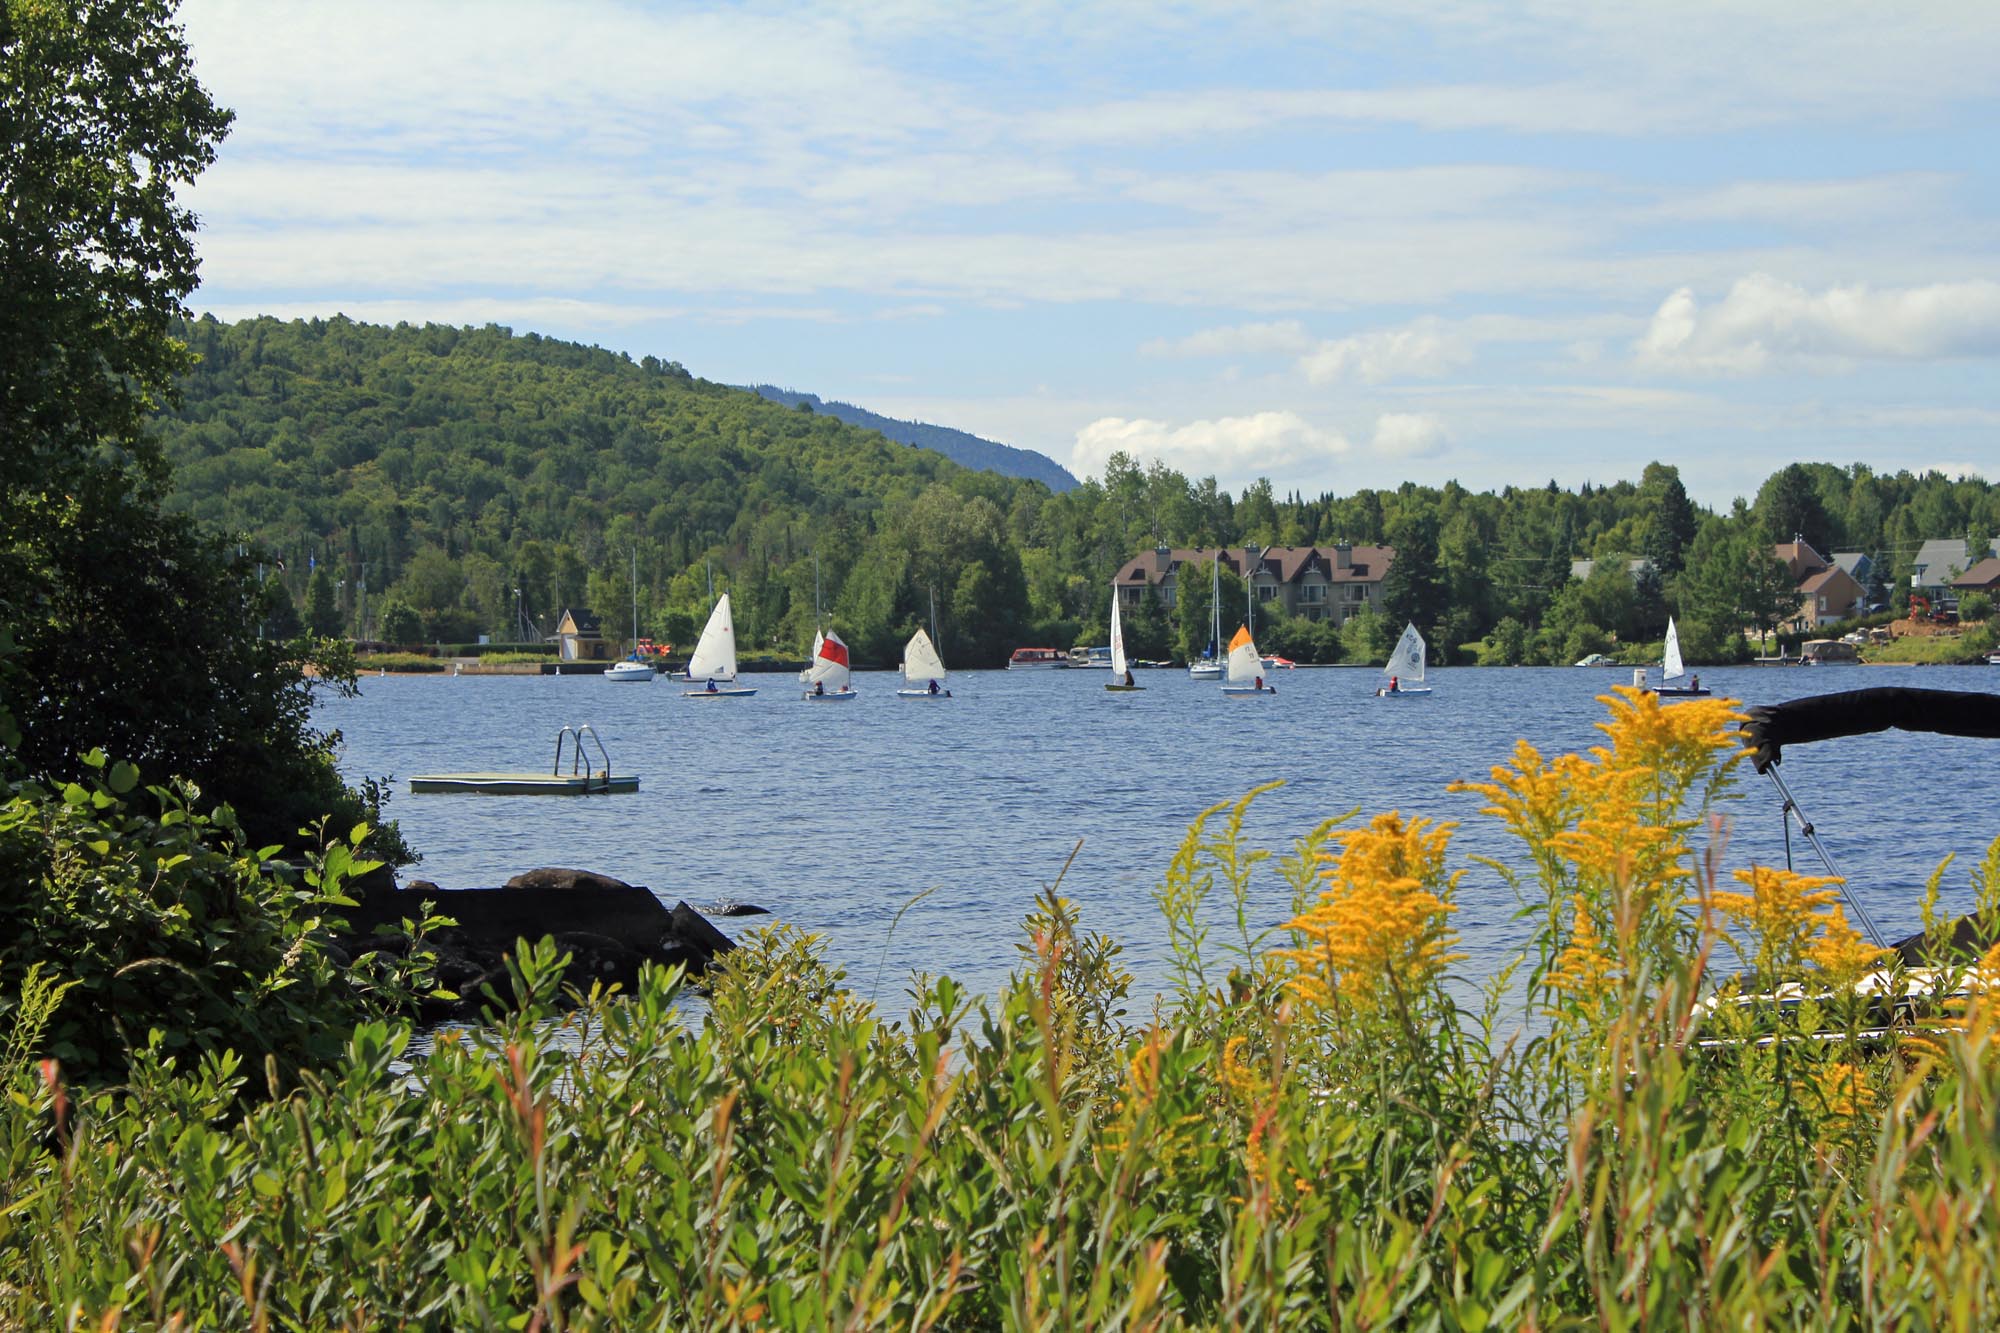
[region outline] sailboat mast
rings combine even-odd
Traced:
[[[639,622],[637,610],[636,583],[636,546],[631,550],[631,583],[630,587],[632,607],[632,634],[634,642],[633,652],[637,653],[638,628]]]
[[[815,580],[815,623],[816,633],[823,632],[823,618],[820,568],[816,548],[813,556]]]

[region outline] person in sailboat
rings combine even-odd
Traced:
[[[1699,680],[1699,673],[1690,675],[1689,682],[1689,687],[1692,691],[1700,689]]]
[[[824,696],[825,693],[823,680],[814,682],[814,689],[813,693],[817,696]]]
[[[715,679],[711,678],[706,682],[706,692],[711,693],[718,693]]]
[[[1387,687],[1387,693],[1400,693],[1400,684],[1398,676],[1392,675],[1389,683]]]
[[[929,694],[936,696],[939,692],[939,682],[934,678],[929,681],[928,690]]]
[[[1128,687],[1136,688],[1136,683],[1130,668],[1125,671],[1123,683]]]

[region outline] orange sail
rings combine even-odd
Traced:
[[[1247,626],[1240,626],[1229,645],[1229,651],[1234,652],[1237,648],[1254,643]]]

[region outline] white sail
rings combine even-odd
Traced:
[[[1426,643],[1413,624],[1408,624],[1383,670],[1384,674],[1395,676],[1404,681],[1419,683],[1425,680],[1426,658]]]
[[[1111,669],[1115,682],[1122,683],[1128,669],[1122,632],[1122,625],[1118,591],[1114,586],[1112,599],[1110,630]]]
[[[1227,660],[1227,681],[1233,685],[1250,685],[1260,680],[1264,671],[1262,661],[1257,649],[1246,628],[1240,628],[1231,645]]]
[[[906,644],[903,657],[903,672],[906,684],[912,687],[925,688],[932,681],[938,682],[941,687],[948,675],[937,649],[928,634],[920,627]]]
[[[718,600],[703,630],[687,668],[687,677],[693,681],[710,680],[733,681],[737,674],[737,656],[730,597],[726,592]]]
[[[1675,621],[1670,617],[1666,635],[1664,657],[1663,680],[1672,681],[1683,674],[1684,668]]]
[[[813,663],[817,661],[824,642],[824,635],[822,631],[816,629],[814,640],[809,655],[807,667],[799,673],[799,678],[802,684],[810,684],[813,678]]]
[[[851,675],[848,649],[836,633],[828,632],[820,637],[812,665],[809,670],[807,684],[824,687],[827,693],[835,693],[847,688]]]

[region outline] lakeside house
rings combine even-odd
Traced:
[[[2000,593],[2000,557],[1989,556],[1974,564],[1961,575],[1952,581],[1951,586],[1955,594],[1961,596],[1970,592],[1981,592],[1991,595]]]
[[[1153,589],[1161,607],[1170,612],[1175,605],[1180,572],[1185,565],[1199,570],[1205,590],[1207,565],[1219,559],[1223,567],[1244,578],[1246,568],[1255,601],[1261,607],[1275,603],[1286,615],[1341,625],[1364,609],[1381,610],[1383,582],[1395,554],[1392,547],[1339,543],[1330,545],[1217,548],[1172,548],[1162,545],[1127,562],[1113,578],[1122,606],[1139,607],[1149,586]]]
[[[556,632],[548,638],[557,645],[557,655],[560,661],[593,661],[610,660],[612,646],[602,637],[599,621],[589,613],[565,608],[561,615]]]
[[[1798,589],[1799,600],[1789,625],[1801,630],[1856,617],[1862,614],[1866,599],[1866,588],[1849,570],[1824,558],[1801,537],[1796,536],[1792,542],[1775,544],[1773,555],[1785,565]]]

